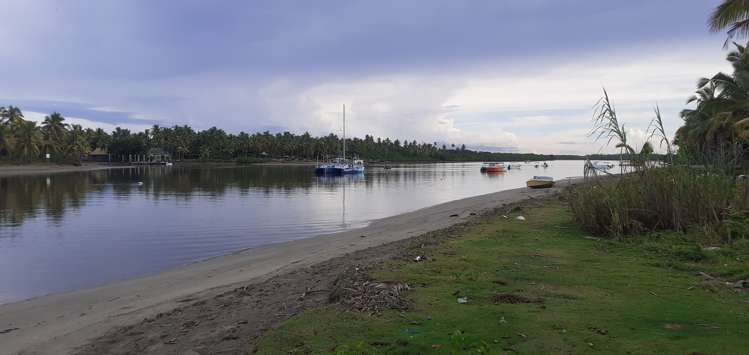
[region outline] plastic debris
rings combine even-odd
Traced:
[[[524,221],[527,219],[523,216],[518,216],[517,215],[516,220],[522,221]]]
[[[468,303],[468,298],[466,297],[461,297],[457,298],[457,303],[460,304],[464,304]]]
[[[740,280],[733,283],[733,287],[736,288],[749,288],[749,279],[744,279],[746,280]]]

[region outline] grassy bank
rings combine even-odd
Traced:
[[[374,279],[392,284],[407,283],[412,289],[405,294],[412,304],[408,311],[388,310],[377,315],[347,310],[335,304],[300,314],[263,336],[256,351],[263,354],[328,353],[351,354],[393,353],[401,354],[442,353],[686,353],[727,354],[745,352],[749,333],[749,293],[733,290],[720,281],[749,278],[749,243],[737,242],[730,248],[706,251],[698,245],[694,236],[677,234],[629,238],[625,241],[607,241],[590,237],[575,225],[566,205],[558,200],[518,211],[506,218],[496,216],[469,227],[455,239],[413,251],[427,257],[426,261],[400,260],[390,262],[370,273]],[[466,298],[468,303],[460,304],[457,298]],[[697,272],[722,280],[711,280]],[[522,214],[526,221],[514,219]]]

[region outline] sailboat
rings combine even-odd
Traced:
[[[346,127],[345,120],[345,103],[343,106],[343,142],[342,157],[338,157],[332,162],[316,165],[315,172],[316,175],[333,175],[356,174],[360,174],[364,173],[364,161],[355,156],[349,163],[346,158],[346,136],[345,131]]]

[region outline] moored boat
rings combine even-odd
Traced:
[[[365,168],[364,161],[356,157],[354,157],[349,163],[346,158],[346,146],[345,123],[345,104],[343,107],[343,132],[342,157],[337,158],[332,162],[315,165],[315,175],[334,175],[357,174],[363,174]]]
[[[496,173],[503,172],[505,169],[503,164],[501,163],[489,162],[488,163],[484,163],[480,169],[481,173]]]
[[[602,171],[606,171],[613,168],[615,166],[614,165],[608,162],[593,162],[592,165],[592,167],[598,170]]]
[[[554,186],[554,181],[552,177],[544,176],[533,176],[533,178],[528,180],[526,184],[528,188],[549,188]]]

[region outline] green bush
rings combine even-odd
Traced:
[[[569,200],[575,220],[594,234],[618,236],[643,233],[658,230],[685,231],[696,226],[713,228],[722,224],[731,215],[736,196],[736,185],[733,176],[717,171],[700,170],[682,166],[647,169],[638,173],[595,182],[577,187],[572,191]],[[732,226],[733,234],[741,234],[738,227]]]

